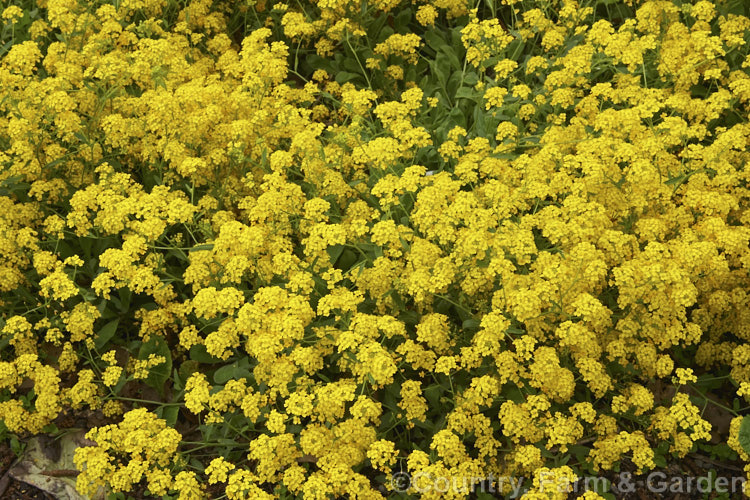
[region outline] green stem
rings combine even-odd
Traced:
[[[736,417],[740,417],[740,414],[731,408],[724,405],[708,397],[706,394],[699,390],[692,384],[688,384],[689,387],[694,390],[708,402],[712,404],[717,407],[721,408],[727,411]]]
[[[367,82],[369,91],[373,89],[369,78],[366,71],[359,58],[356,52],[351,45],[349,41],[349,37],[347,33],[347,35],[344,39],[347,45],[352,52],[359,66],[363,73],[364,78]]]
[[[134,398],[129,398],[125,397],[115,396],[117,400],[123,401],[136,402],[144,404],[151,404],[161,406],[183,406],[183,403],[169,403],[150,400],[146,400]]]

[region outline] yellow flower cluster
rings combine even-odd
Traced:
[[[124,415],[121,423],[93,429],[86,435],[87,439],[94,441],[96,446],[77,448],[75,455],[75,463],[83,469],[77,480],[78,490],[87,495],[94,493],[98,486],[108,485],[115,492],[131,492],[134,485],[146,479],[150,491],[155,494],[162,495],[169,491],[174,480],[177,489],[181,491],[179,476],[173,478],[167,467],[174,461],[177,448],[182,437],[176,430],[167,426],[164,420],[142,408],[128,412]]]
[[[544,485],[561,484],[559,499],[586,466],[609,470],[627,458],[642,472],[655,467],[662,449],[678,459],[711,438],[711,425],[688,394],[718,373],[711,385],[750,398],[750,214],[748,204],[750,21],[723,1],[612,0],[623,19],[603,19],[593,3],[573,0],[411,1],[304,0],[293,2],[24,0],[3,10],[0,79],[0,430],[22,436],[52,430],[61,415],[92,410],[108,420],[87,435],[96,444],[77,451],[78,488],[208,499],[220,488],[228,498],[384,498],[377,481],[397,472],[449,480],[449,491],[427,493],[424,498],[469,498],[459,478],[519,475],[537,478],[524,498],[548,498]],[[582,469],[555,466],[576,450]],[[733,420],[729,445],[739,452],[738,419]]]
[[[0,402],[0,418],[11,432],[18,433],[39,433],[44,427],[55,419],[62,407],[60,393],[60,377],[54,367],[40,363],[36,354],[22,354],[11,362],[0,362],[0,378],[1,388],[11,394],[16,394],[25,379],[32,380],[35,397],[33,408],[25,408],[22,399],[11,399]]]

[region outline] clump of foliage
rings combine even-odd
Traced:
[[[328,0],[287,2],[208,0],[14,0],[2,13],[0,58],[0,435],[8,439],[64,432],[71,417],[95,414],[107,420],[87,433],[94,445],[77,450],[78,490],[88,495],[103,487],[115,499],[134,493],[166,498],[408,498],[469,498],[468,478],[533,477],[523,498],[567,498],[566,486],[579,477],[630,465],[647,472],[699,450],[750,463],[750,421],[741,419],[750,399],[750,194],[746,164],[750,159],[749,11],[742,1],[622,0]],[[709,416],[718,411],[731,420],[722,430]],[[404,476],[442,481],[399,485]],[[541,475],[564,486],[545,490]],[[587,491],[583,498],[611,497],[611,493]]]

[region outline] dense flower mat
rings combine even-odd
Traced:
[[[318,0],[271,4],[262,0],[13,0],[2,13],[0,80],[0,347],[0,439],[18,441],[37,433],[57,434],[99,418],[76,455],[78,489],[174,498],[460,498],[480,498],[465,478],[531,477],[524,499],[567,498],[565,489],[544,488],[541,475],[560,483],[622,467],[646,473],[693,453],[749,462],[740,428],[750,396],[750,218],[748,102],[750,98],[748,5],[744,1],[530,0]],[[406,492],[391,477],[452,480],[445,491],[413,482]],[[731,415],[724,430],[707,419],[713,408]]]

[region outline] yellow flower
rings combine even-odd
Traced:
[[[692,368],[677,368],[675,371],[675,377],[673,377],[673,382],[677,384],[683,385],[692,382],[697,382],[697,378],[694,374]]]
[[[434,7],[428,4],[420,6],[417,10],[416,17],[417,21],[423,26],[433,26],[438,14]]]
[[[391,473],[391,466],[395,463],[397,455],[394,443],[391,441],[381,439],[371,444],[367,452],[367,458],[370,460],[373,467],[387,474]]]
[[[437,373],[441,373],[446,375],[450,375],[450,374],[458,369],[457,358],[456,356],[441,356],[436,360],[434,371]]]
[[[102,375],[102,382],[108,387],[112,387],[117,384],[123,371],[121,367],[115,366],[110,366],[105,369]]]
[[[187,381],[185,387],[185,405],[188,410],[195,414],[202,412],[209,401],[209,393],[210,387],[204,374],[198,372],[191,375]]]
[[[270,431],[277,434],[281,434],[285,432],[286,428],[285,419],[283,414],[275,410],[272,410],[269,415],[266,423],[266,427]]]
[[[229,472],[235,469],[235,465],[227,461],[222,457],[217,457],[212,460],[204,472],[208,475],[208,481],[210,485],[218,482],[226,482],[228,477]]]
[[[167,488],[172,479],[169,473],[163,469],[174,457],[177,447],[182,437],[177,431],[166,426],[165,421],[142,408],[125,413],[121,424],[93,428],[86,434],[87,438],[96,442],[96,446],[77,449],[74,458],[76,465],[83,472],[78,476],[77,486],[83,491],[89,491],[97,485],[109,485],[115,493],[131,491],[134,485],[140,481],[144,475],[158,487]],[[157,474],[157,470],[164,471]]]
[[[15,23],[23,17],[23,12],[21,8],[15,5],[11,5],[4,9],[1,15],[2,19],[8,20],[12,23]]]
[[[181,471],[175,476],[172,489],[179,492],[178,500],[199,500],[205,498],[205,495],[201,486],[198,482],[195,472],[190,471]]]
[[[484,94],[484,98],[486,102],[485,107],[488,110],[493,107],[503,107],[503,99],[507,93],[507,89],[500,87],[490,87]]]

